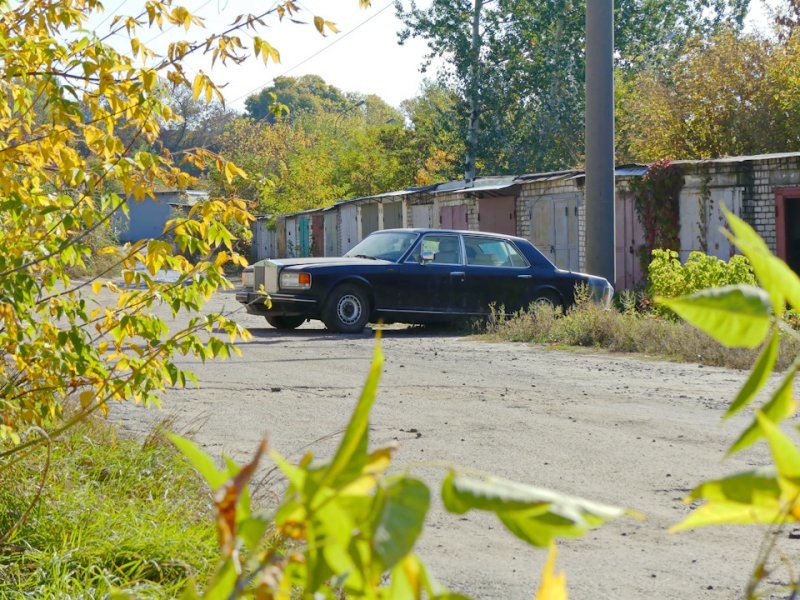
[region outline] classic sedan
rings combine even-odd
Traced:
[[[261,260],[243,272],[243,288],[235,295],[249,313],[263,315],[272,326],[281,329],[294,329],[308,319],[319,319],[333,332],[358,332],[369,322],[427,323],[469,317],[484,317],[501,308],[507,315],[535,303],[545,303],[565,309],[574,303],[575,286],[586,284],[593,298],[608,305],[614,290],[605,278],[557,269],[531,242],[518,237],[482,232],[433,229],[389,229],[372,233],[341,257],[316,257]]]

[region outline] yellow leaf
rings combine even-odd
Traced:
[[[343,487],[338,493],[343,497],[356,496],[365,496],[371,493],[375,489],[377,482],[375,476],[367,475],[358,478]]]
[[[92,284],[92,288],[93,294],[97,295],[99,293],[103,286],[103,282],[99,280],[95,280]]]
[[[90,390],[82,391],[79,396],[81,405],[84,409],[91,404],[95,396],[94,391]]]
[[[203,89],[204,83],[204,74],[200,73],[195,76],[193,84],[193,100],[196,101],[200,95]]]
[[[323,18],[318,16],[315,16],[313,20],[314,20],[314,24],[319,33],[320,33],[324,35],[324,26],[325,22]]]
[[[555,573],[555,562],[557,555],[557,547],[552,543],[548,554],[548,558],[543,570],[541,582],[535,600],[567,600],[566,578],[564,572]]]

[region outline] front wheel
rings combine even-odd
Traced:
[[[342,333],[356,333],[361,331],[367,324],[370,314],[369,301],[365,292],[357,286],[345,284],[338,287],[331,293],[325,305],[321,319],[329,330]]]
[[[306,319],[305,317],[295,316],[265,316],[266,319],[269,324],[276,329],[283,330],[293,330],[300,326]]]

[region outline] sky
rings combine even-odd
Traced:
[[[395,16],[394,0],[373,0],[370,8],[360,10],[358,0],[295,0],[303,11],[298,17],[304,24],[268,19],[269,28],[260,35],[280,51],[281,62],[264,65],[261,61],[249,60],[243,65],[216,66],[210,73],[214,82],[227,84],[223,91],[228,107],[243,111],[245,98],[270,85],[275,77],[284,75],[296,77],[307,74],[315,74],[345,92],[376,95],[397,108],[403,100],[414,97],[419,90],[425,76],[419,69],[426,51],[425,41],[410,39],[401,47],[397,42],[397,33],[403,25]],[[270,6],[273,0],[263,4],[254,0],[184,0],[184,4],[197,15],[205,18],[206,30],[189,31],[194,40],[226,29],[239,13],[260,12],[263,6]],[[137,14],[143,5],[143,0],[105,0],[106,13],[93,19],[90,27],[101,35],[108,31],[113,14]],[[763,0],[752,0],[747,29],[763,30],[766,12]],[[142,40],[156,50],[163,49],[183,31],[174,29],[161,34],[141,35]],[[336,23],[339,33],[321,36],[312,24],[314,14]],[[196,61],[190,68],[208,70],[208,65]],[[427,6],[431,0],[418,0],[418,6]],[[130,47],[121,35],[118,41]]]
[[[377,95],[391,105],[398,107],[402,101],[416,96],[424,77],[419,70],[427,46],[421,40],[410,40],[401,47],[397,42],[397,33],[403,25],[395,16],[394,0],[372,0],[371,7],[360,10],[358,0],[298,0],[302,11],[296,18],[305,22],[301,25],[272,17],[267,20],[269,27],[259,35],[280,51],[281,61],[278,65],[270,61],[266,66],[259,60],[248,60],[246,64],[214,68],[210,74],[214,82],[228,84],[223,90],[227,106],[242,111],[245,98],[270,85],[275,77],[284,75],[296,77],[307,74],[318,74],[327,82],[346,92]],[[191,11],[205,19],[205,30],[189,30],[190,39],[199,39],[226,29],[239,13],[256,13],[273,4],[243,0],[184,0],[183,4]],[[142,0],[105,0],[106,14],[92,19],[91,27],[101,36],[108,31],[111,21],[107,16],[113,14],[137,14],[143,5]],[[184,34],[183,29],[174,29],[163,34],[140,35],[141,40],[157,50],[162,50],[180,34]],[[313,25],[312,20],[316,14],[335,24],[340,33],[327,33],[324,38]],[[208,72],[207,64],[192,62],[195,71],[204,68]],[[124,37],[119,35],[120,49],[129,47]],[[417,4],[425,6],[428,0],[423,0]]]

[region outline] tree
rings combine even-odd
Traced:
[[[165,123],[159,138],[164,147],[174,155],[193,148],[202,148],[219,152],[219,139],[232,120],[236,117],[237,113],[218,101],[207,103],[193,97],[192,90],[169,82],[164,82],[163,87],[164,100],[178,117],[177,121]]]
[[[765,40],[752,35],[740,35],[728,30],[706,41],[697,38],[690,43],[685,54],[667,75],[647,70],[620,87],[618,99],[618,156],[621,161],[649,161],[663,157],[678,157],[684,159],[703,159],[731,155],[742,155],[796,150],[800,141],[800,83],[796,76],[796,65],[800,55],[800,44],[797,36],[784,43]]]
[[[475,53],[470,45],[474,4],[466,0],[455,2],[434,0],[428,9],[420,9],[413,0],[408,5],[398,0],[395,10],[407,27],[400,35],[400,43],[411,37],[426,39],[430,49],[423,70],[439,59],[439,80],[457,93],[462,100],[461,119],[466,123],[471,98],[476,98],[481,111],[477,152],[487,171],[495,174],[566,168],[580,163],[583,149],[584,67],[584,6],[571,0],[549,0],[545,2],[499,0],[483,4],[480,20],[480,52]],[[728,21],[740,26],[747,7],[747,0],[720,0],[699,4],[684,0],[661,0],[645,3],[626,0],[615,4],[615,37],[617,66],[623,70],[634,71],[648,65],[659,69],[678,53],[685,40],[696,34],[706,35]],[[477,89],[472,86],[474,55],[479,62],[480,80]]]
[[[264,19],[291,15],[297,10],[292,2],[282,2],[263,14],[244,16],[223,34],[204,34],[201,41],[181,40],[171,43],[164,57],[159,59],[139,37],[172,26],[192,32],[201,21],[171,0],[149,2],[141,15],[114,17],[107,39],[88,32],[88,18],[103,7],[98,0],[30,0],[12,3],[3,1],[0,19],[0,68],[3,93],[0,97],[0,230],[0,406],[0,440],[19,443],[30,426],[55,434],[63,424],[64,405],[73,400],[78,408],[72,422],[115,401],[156,402],[158,391],[169,385],[183,385],[193,377],[181,367],[177,357],[188,353],[208,358],[234,353],[233,342],[247,333],[224,315],[199,315],[197,311],[217,288],[230,286],[222,271],[226,262],[244,263],[232,249],[233,229],[245,227],[251,218],[242,200],[215,198],[194,208],[189,217],[172,220],[165,231],[174,240],[154,239],[127,248],[92,248],[88,243],[93,233],[126,209],[126,197],[142,200],[163,185],[184,189],[197,183],[168,153],[151,150],[165,124],[176,123],[177,116],[158,90],[161,78],[192,91],[193,98],[223,100],[218,88],[203,71],[191,78],[182,65],[189,55],[205,53],[222,64],[253,54],[265,60],[274,58],[274,51],[258,34]],[[120,263],[125,287],[103,277],[74,282],[69,271],[97,253],[106,253]],[[230,182],[245,175],[237,166],[206,149],[187,152],[182,160],[200,169],[210,164]],[[158,303],[194,314],[186,328],[176,332],[148,309]],[[160,284],[155,276],[162,267],[179,271],[178,284]],[[111,294],[116,301],[102,306],[93,303],[87,292]],[[121,52],[106,41],[122,34],[128,37],[129,47]],[[247,30],[252,44],[246,48],[236,33]],[[324,19],[314,19],[319,29],[332,27]],[[192,264],[182,254],[199,257]]]
[[[465,146],[464,125],[459,118],[459,98],[454,91],[434,81],[426,80],[417,96],[403,102],[401,107],[413,133],[413,141],[417,168],[415,180],[418,185],[425,185],[457,178],[462,171],[463,161],[466,151]]]
[[[269,122],[274,123],[278,117],[274,111],[274,107],[287,114],[291,118],[310,113],[315,114],[324,112],[336,113],[347,109],[354,101],[333,85],[329,85],[320,77],[316,75],[304,75],[298,78],[284,76],[276,78],[272,85],[249,97],[245,101],[246,111],[249,116],[258,120],[263,119]]]
[[[235,192],[253,202],[259,212],[266,214],[278,214],[328,206],[341,199],[369,195],[415,185],[417,172],[422,163],[417,156],[418,147],[414,131],[406,128],[404,115],[375,95],[360,96],[345,93],[314,75],[299,79],[279,78],[280,88],[293,90],[292,111],[286,119],[256,119],[249,117],[236,120],[221,137],[221,152],[258,176],[229,184],[220,173],[212,174],[212,189],[221,192]],[[260,94],[247,98],[252,113],[260,114],[261,107],[267,110],[265,97]]]

